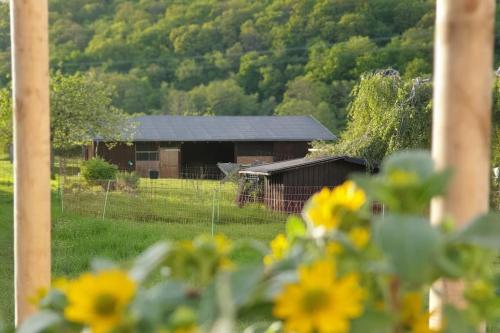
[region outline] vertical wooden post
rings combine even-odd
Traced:
[[[435,223],[440,223],[446,215],[453,217],[459,227],[473,217],[488,210],[491,114],[493,67],[493,44],[495,0],[437,0],[434,81],[433,154],[438,169],[453,167],[454,173],[448,193],[445,197],[434,200],[431,207],[431,220]],[[431,322],[432,327],[437,327],[441,321],[441,308],[444,303],[450,303],[460,306],[464,303],[460,295],[462,290],[460,283],[452,283],[443,280],[435,286],[442,297],[431,293],[430,306],[438,315]]]
[[[14,175],[15,179],[14,202],[15,301],[15,320],[17,325],[35,310],[28,300],[40,287],[48,287],[50,283],[50,162],[49,117],[49,74],[48,51],[48,7],[47,0],[11,0],[12,69],[14,112]]]

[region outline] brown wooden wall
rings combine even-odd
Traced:
[[[217,173],[218,171],[216,164],[219,162],[230,162],[244,164],[251,164],[256,162],[269,163],[288,159],[301,158],[307,155],[309,146],[308,142],[189,142],[180,143],[162,142],[145,142],[137,143],[138,150],[147,151],[157,151],[162,147],[177,147],[181,149],[180,160],[180,166],[181,170],[190,173],[203,168],[211,171]],[[109,162],[118,166],[120,170],[132,171],[136,170],[142,176],[147,176],[149,169],[157,169],[158,161],[140,161],[136,167],[135,145],[128,145],[124,143],[120,143],[111,149],[107,148],[104,143],[98,143],[98,155]],[[94,155],[92,145],[87,148],[85,156],[87,159]],[[129,160],[133,163],[131,167]]]
[[[285,211],[291,213],[300,213],[305,203],[312,195],[320,190],[324,187],[334,187],[343,183],[352,173],[361,172],[367,172],[364,166],[340,160],[327,162],[320,164],[302,167],[297,169],[286,171],[266,177],[264,184],[264,200],[267,206],[274,210]]]
[[[302,142],[239,142],[235,143],[235,162],[241,164],[251,164],[255,162],[261,162],[268,163],[291,159],[300,158],[307,156],[309,146],[309,142]]]
[[[117,165],[120,170],[133,171],[135,170],[135,149],[134,145],[128,145],[124,143],[118,143],[117,145],[110,149],[103,143],[99,143],[98,148],[98,156],[113,164]],[[128,164],[131,160],[132,165]]]
[[[308,153],[308,150],[310,146],[310,142],[274,142],[274,161],[279,161],[292,159],[305,157]]]

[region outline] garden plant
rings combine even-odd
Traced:
[[[231,242],[224,235],[200,236],[190,241],[162,242],[154,245],[133,261],[120,265],[103,259],[92,262],[93,270],[71,279],[55,279],[51,289],[32,296],[40,310],[17,329],[23,333],[48,332],[71,332],[116,333],[135,332],[189,333],[275,332],[302,333],[386,332],[396,333],[473,332],[483,322],[500,316],[500,299],[496,293],[494,262],[500,246],[500,217],[497,213],[478,216],[458,230],[450,218],[434,226],[427,218],[431,198],[445,194],[452,171],[436,171],[427,152],[401,152],[385,159],[378,174],[374,176],[360,175],[333,189],[324,189],[309,200],[301,216],[289,217],[285,234],[279,234],[270,244],[270,248],[256,242]],[[442,327],[435,329],[428,328],[429,318],[435,314],[428,311],[426,297],[432,287],[438,279],[462,280],[464,307],[444,305]],[[238,265],[232,260],[232,251],[245,247],[262,255],[261,263]],[[382,213],[374,213],[371,207],[374,202],[385,205]]]

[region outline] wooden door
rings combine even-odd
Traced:
[[[160,178],[179,178],[180,160],[180,149],[174,148],[160,148]]]

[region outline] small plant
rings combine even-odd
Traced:
[[[40,311],[22,324],[19,333],[65,332],[120,333],[144,332],[149,333],[237,333],[236,324],[254,317],[264,321],[249,326],[244,332],[263,333],[442,333],[475,332],[481,322],[500,317],[500,299],[496,293],[496,274],[493,267],[500,245],[499,215],[494,213],[475,217],[463,229],[455,229],[449,219],[434,227],[427,218],[430,198],[444,195],[450,172],[436,172],[430,155],[420,152],[406,152],[394,155],[385,160],[378,176],[359,176],[333,189],[325,188],[308,201],[300,217],[291,217],[287,223],[285,233],[277,236],[270,244],[270,249],[254,242],[232,243],[220,234],[214,237],[199,236],[192,240],[158,243],[127,266],[119,266],[111,262],[96,261],[91,272],[72,279],[54,281],[51,290],[40,293],[38,300]],[[436,314],[428,311],[425,299],[431,287],[440,279],[460,282],[464,290],[459,296],[465,305],[460,308],[448,303],[443,307],[441,327],[429,329],[428,321]],[[237,266],[231,259],[235,249],[245,249],[262,254],[260,262]],[[384,215],[372,215],[370,208],[373,201],[383,203],[386,208]],[[158,274],[163,274],[161,281],[157,281]]]
[[[135,192],[139,186],[140,178],[138,174],[134,172],[127,172],[123,171],[125,172],[118,172],[116,176],[117,184],[117,189],[122,191],[129,192]]]
[[[111,164],[100,158],[95,158],[84,162],[81,167],[81,174],[84,179],[90,184],[98,184],[102,181],[109,180],[115,180],[118,169],[116,165]]]

